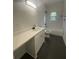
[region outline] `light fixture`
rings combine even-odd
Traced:
[[[30,1],[26,0],[26,4],[34,8],[36,8],[36,5]]]

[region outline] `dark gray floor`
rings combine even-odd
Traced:
[[[66,46],[65,45],[62,37],[53,35],[50,34],[50,37],[48,39],[46,36],[45,41],[40,50],[38,53],[38,55],[37,59],[66,59]],[[33,57],[32,57],[26,53],[21,59],[33,59]]]

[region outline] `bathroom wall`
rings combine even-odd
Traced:
[[[37,8],[33,8],[25,4],[25,0],[14,0],[13,5],[13,28],[14,32],[13,30],[14,35],[28,30],[31,28],[33,28],[31,27],[35,24],[41,26],[43,24],[44,16],[44,10],[45,10],[42,4],[39,0],[38,1],[34,0],[29,0],[32,1],[35,5],[36,3]]]
[[[64,30],[62,31],[64,31],[63,38],[66,45],[66,19],[64,17],[63,26]]]
[[[63,35],[63,16],[62,18],[64,11],[64,5],[63,7],[64,3],[62,2],[58,2],[53,4],[52,4],[47,7],[48,8],[47,12],[48,10],[47,16],[47,20],[46,18],[47,22],[46,21],[47,25],[47,30],[50,32],[52,32],[52,34],[59,35]],[[50,13],[53,12],[57,12],[57,17],[56,21],[51,21],[50,18]]]
[[[64,13],[63,14],[64,16],[63,20],[64,18],[63,22],[63,26],[64,30],[63,29],[64,33],[63,38],[66,45],[66,1],[64,1]]]
[[[47,12],[48,10],[47,16],[47,20],[46,18],[47,22],[46,21],[47,24],[47,30],[53,34],[62,36],[64,40],[65,44],[66,42],[66,19],[63,18],[63,16],[66,16],[66,2],[64,1],[56,3],[55,3],[51,5],[50,5],[46,8],[48,9]],[[57,21],[50,21],[50,13],[52,12],[57,12],[57,17],[59,17],[55,20]]]

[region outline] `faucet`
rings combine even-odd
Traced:
[[[34,24],[32,28],[33,29],[35,29],[36,25]]]

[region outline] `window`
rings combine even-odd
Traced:
[[[50,15],[50,20],[52,21],[56,21],[56,16],[57,16],[56,12],[52,12]]]

